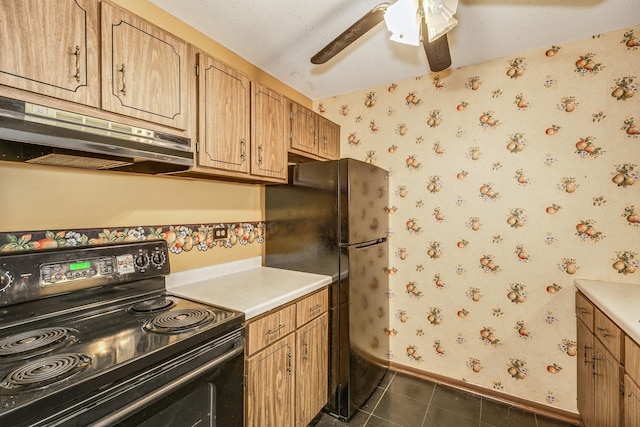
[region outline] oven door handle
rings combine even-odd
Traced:
[[[169,383],[163,386],[151,393],[131,403],[108,416],[101,419],[94,423],[90,424],[91,427],[108,427],[122,421],[133,414],[157,400],[169,394],[190,382],[207,371],[220,365],[244,352],[244,344],[234,350],[208,362],[176,380]]]

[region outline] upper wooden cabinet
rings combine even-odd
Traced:
[[[318,159],[324,159],[333,160],[340,158],[339,147],[339,139],[340,129],[338,125],[302,106],[290,100],[290,130],[289,141],[290,139],[289,151],[295,154]]]
[[[285,182],[288,176],[287,165],[287,124],[286,120],[287,104],[284,96],[257,83],[252,81],[251,100],[252,123],[251,142],[251,174],[266,177]]]
[[[13,87],[95,107],[99,106],[100,99],[98,17],[98,3],[94,0],[0,0],[0,50],[2,58],[0,62],[0,84]]]
[[[199,143],[196,158],[197,165],[203,167],[248,174],[250,170],[249,157],[250,123],[250,80],[242,74],[205,54],[198,53],[198,106],[199,128],[198,137]]]
[[[318,118],[318,141],[319,155],[324,158],[332,160],[333,159],[340,159],[340,148],[339,144],[340,136],[340,127],[336,123],[332,122],[324,117],[320,116]]]
[[[182,40],[164,31],[136,16],[103,2],[101,6],[102,64],[102,108],[109,111],[149,121],[183,130],[187,128],[189,106],[187,44]]]
[[[261,182],[285,182],[287,178],[287,123],[286,119],[287,105],[285,98],[280,94],[264,86],[252,81],[245,75],[202,52],[197,52],[198,140],[196,150],[196,166],[188,175],[204,176],[209,175]]]

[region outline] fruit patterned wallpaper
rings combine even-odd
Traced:
[[[390,171],[390,256],[386,270],[390,277],[390,324],[385,332],[390,342],[389,358],[396,363],[464,381],[571,412],[576,412],[576,344],[573,279],[583,278],[640,283],[640,183],[640,49],[640,26],[437,74],[433,74],[314,102],[314,109],[341,125],[341,155],[374,163]]]

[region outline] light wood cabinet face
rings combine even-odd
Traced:
[[[616,427],[621,425],[622,405],[622,401],[620,392],[622,377],[622,369],[618,361],[606,348],[606,347],[595,338],[594,343],[595,370],[594,375],[594,419],[593,426],[599,426]]]
[[[296,333],[297,360],[296,365],[296,426],[302,427],[307,426],[328,401],[328,315],[326,311],[322,316],[302,327]]]
[[[586,325],[589,330],[593,332],[593,328],[594,314],[595,309],[592,303],[585,298],[582,294],[576,292],[575,304],[576,316]]]
[[[199,74],[198,78],[199,128],[199,138],[200,144],[197,155],[198,166],[248,173],[249,169],[250,96],[250,82],[249,78],[220,62],[200,53],[198,57]]]
[[[625,336],[625,370],[636,382],[640,382],[640,347],[637,343],[627,336]]]
[[[252,85],[252,104],[251,108],[253,129],[251,136],[252,143],[251,164],[251,174],[280,179],[283,181],[287,181],[287,123],[286,119],[287,105],[284,96],[255,82]]]
[[[0,62],[0,84],[9,86],[95,107],[99,106],[100,87],[98,21],[98,3],[92,0],[0,0],[0,50],[2,58]]]
[[[618,326],[614,323],[603,313],[598,309],[596,309],[594,319],[594,333],[597,337],[613,355],[618,361],[623,361],[623,353],[622,348],[624,341],[624,335]]]
[[[317,118],[314,112],[294,102],[291,102],[291,110],[290,148],[298,150],[315,155],[319,154],[317,140]]]
[[[339,148],[340,127],[336,124],[323,117],[319,117],[319,123],[318,127],[319,137],[318,139],[319,155],[330,160],[339,159],[340,147]]]
[[[246,341],[247,354],[250,355],[275,342],[295,330],[295,305],[291,305],[266,316],[251,322],[247,326],[247,343]]]
[[[101,6],[102,64],[102,109],[183,130],[188,127],[188,104],[190,100],[187,83],[187,43],[163,31],[142,19],[103,2]]]
[[[577,360],[577,404],[578,410],[582,417],[586,426],[593,425],[594,408],[593,407],[594,401],[593,389],[594,391],[593,354],[593,344],[594,338],[592,333],[582,321],[577,319],[577,345],[578,349]]]
[[[250,357],[246,361],[246,380],[245,407],[246,414],[245,425],[249,427],[255,427],[276,426],[289,427],[293,426],[294,371],[295,367],[294,353],[295,335],[291,334],[279,341]]]
[[[327,311],[328,309],[328,290],[321,291],[311,295],[301,300],[296,303],[296,314],[297,318],[296,323],[298,328],[310,321],[312,319]]]
[[[629,375],[625,375],[624,385],[625,383],[624,410],[624,427],[640,427],[640,388],[634,380]]]

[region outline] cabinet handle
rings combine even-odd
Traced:
[[[308,342],[306,341],[304,341],[302,345],[303,345],[303,354],[302,359],[305,361],[309,360],[308,359]]]
[[[241,152],[240,156],[241,160],[241,163],[245,161],[246,155],[246,143],[245,138],[242,138],[241,141]]]
[[[581,315],[589,314],[590,312],[591,311],[587,309],[582,307],[578,307],[577,309]]]
[[[313,145],[314,147],[316,146],[317,138],[316,133],[314,130],[313,137]]]
[[[287,354],[287,372],[290,376],[292,373],[292,355],[290,351]]]
[[[80,81],[80,47],[76,45],[74,53],[76,65],[76,73],[74,76],[77,82],[79,83]]]
[[[309,311],[310,313],[317,310],[322,307],[322,304],[317,304],[309,308]]]
[[[323,150],[326,151],[327,149],[327,138],[325,135],[323,138]]]
[[[125,69],[125,65],[123,62],[121,69],[119,70],[118,71],[122,73],[122,88],[120,91],[125,97],[126,95],[126,80]]]
[[[602,337],[604,337],[604,338],[612,336],[612,335],[608,333],[606,329],[598,327],[599,328],[596,328]]]
[[[263,147],[264,146],[260,145],[258,147],[258,164],[261,165],[262,165],[263,161]]]
[[[278,332],[281,329],[285,327],[285,324],[279,324],[277,327],[270,329],[267,331],[267,335],[271,335]]]
[[[587,355],[587,350],[592,348],[584,344],[584,364],[586,365],[592,363],[593,363],[593,361],[589,361]]]

